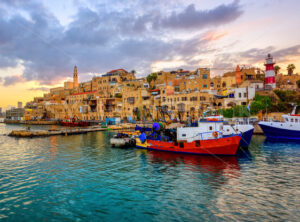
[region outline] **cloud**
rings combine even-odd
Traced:
[[[227,32],[222,32],[210,31],[206,33],[205,34],[203,38],[204,39],[208,41],[213,41],[218,40],[222,38],[228,34]]]
[[[47,92],[51,89],[47,87],[39,87],[35,88],[31,88],[27,90],[34,91],[42,91]]]
[[[283,62],[287,61],[290,61],[291,57],[300,57],[300,45],[296,45],[294,46],[278,50],[273,53],[274,57],[276,57],[280,60],[277,60]]]
[[[3,78],[3,86],[9,86],[14,85],[18,83],[23,82],[24,80],[21,76],[15,75],[13,76],[8,76]]]
[[[246,65],[251,66],[259,64],[262,69],[266,57],[270,52],[277,63],[285,63],[295,61],[290,59],[297,57],[298,59],[300,56],[300,45],[293,45],[295,46],[280,49],[276,49],[274,46],[270,46],[263,48],[253,48],[248,50],[232,53],[221,53],[217,54],[215,60],[214,58],[213,65],[214,69],[212,70],[215,75],[219,75],[232,69],[233,70],[236,65]]]
[[[17,61],[21,61],[25,68],[24,72],[20,78],[13,77],[4,79],[4,85],[11,85],[21,81],[36,81],[41,84],[54,84],[71,76],[73,67],[76,63],[82,79],[86,79],[83,75],[92,72],[102,73],[115,68],[135,69],[140,74],[146,75],[146,73],[151,71],[151,64],[155,61],[168,61],[184,59],[187,63],[187,67],[194,67],[198,62],[192,59],[196,54],[210,52],[215,49],[208,47],[208,42],[223,37],[222,33],[211,34],[205,38],[199,32],[208,27],[215,27],[229,23],[237,19],[243,12],[238,0],[228,4],[222,4],[208,10],[199,10],[195,4],[188,5],[182,4],[182,7],[172,8],[167,1],[151,1],[147,0],[131,2],[125,5],[121,0],[110,3],[106,7],[98,5],[92,9],[82,4],[73,18],[72,22],[66,26],[62,26],[58,19],[41,3],[33,0],[27,1],[15,0],[11,1],[5,0],[0,3],[0,9],[9,11],[10,16],[6,16],[4,12],[0,14],[0,68],[16,66]],[[185,33],[185,29],[193,30],[197,34],[183,39],[176,37],[177,33]]]
[[[239,1],[235,1],[230,4],[226,5],[222,4],[213,9],[209,10],[196,10],[195,5],[191,4],[186,7],[184,11],[177,13],[172,13],[170,17],[165,17],[157,22],[157,26],[165,28],[187,29],[196,28],[201,29],[206,27],[217,26],[231,22],[237,19],[243,12],[239,4]]]

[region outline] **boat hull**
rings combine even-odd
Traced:
[[[73,127],[85,127],[89,125],[89,123],[87,122],[66,122],[62,121],[61,124],[62,126]]]
[[[110,141],[110,145],[111,143],[112,147],[134,147],[135,145],[135,140],[132,138],[111,138]]]
[[[243,133],[242,132],[242,136],[239,146],[242,147],[248,147],[251,141],[254,130],[255,129],[252,129],[247,131]]]
[[[263,131],[265,136],[269,139],[274,140],[285,140],[290,141],[288,140],[295,141],[299,141],[300,143],[300,130],[294,130],[281,128],[280,126],[271,126],[264,123],[259,123],[259,125]]]
[[[236,155],[237,151],[241,138],[238,134],[236,136],[214,139],[205,140],[189,142],[180,142],[176,143],[172,142],[166,142],[153,140],[149,140],[145,141],[148,143],[147,147],[142,147],[152,150],[157,150],[170,152],[183,153],[203,155]]]

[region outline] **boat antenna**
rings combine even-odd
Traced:
[[[293,109],[293,110],[291,114],[295,115],[296,113],[297,105],[296,105],[293,103],[290,104],[295,107]]]

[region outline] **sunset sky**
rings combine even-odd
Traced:
[[[90,80],[92,76],[103,74],[112,69],[123,68],[129,71],[135,69],[139,78],[153,71],[183,68],[192,70],[201,67],[216,68],[223,73],[238,64],[242,64],[263,67],[264,59],[268,53],[272,53],[282,72],[286,73],[286,65],[293,62],[296,66],[296,72],[300,72],[300,0],[251,0],[245,1],[227,0],[127,0],[104,0],[100,1],[88,0],[0,0],[0,107],[16,106],[17,101],[25,102],[43,94],[51,87],[58,86],[71,78],[74,65],[78,65],[79,81]]]

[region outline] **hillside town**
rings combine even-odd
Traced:
[[[258,96],[278,97],[273,91],[287,90],[295,92],[299,98],[299,87],[300,75],[292,73],[295,67],[290,67],[286,75],[279,72],[279,67],[275,65],[272,55],[268,54],[265,63],[265,70],[253,67],[249,67],[242,65],[237,65],[235,70],[227,72],[220,76],[212,77],[210,68],[198,68],[192,71],[180,69],[168,72],[162,71],[150,74],[143,78],[136,78],[134,69],[129,72],[123,69],[112,70],[100,76],[95,76],[88,82],[78,82],[79,73],[76,65],[73,71],[73,81],[64,82],[63,87],[52,88],[41,97],[36,97],[23,107],[21,102],[17,107],[6,111],[6,121],[12,121],[61,120],[74,118],[85,121],[103,122],[108,120],[129,122],[134,121],[147,121],[164,119],[166,121],[177,120],[184,121],[192,119],[197,119],[207,111],[224,111],[238,107],[244,107],[243,115],[249,116],[254,113],[249,111],[252,104]]]

